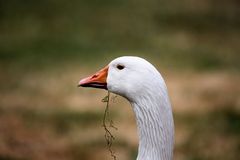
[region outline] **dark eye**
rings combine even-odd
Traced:
[[[125,68],[125,66],[123,65],[118,64],[117,67],[120,71],[121,70]]]

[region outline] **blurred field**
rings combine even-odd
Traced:
[[[39,2],[27,0],[21,2],[16,0],[0,1],[0,128],[0,160],[84,160],[111,159],[106,147],[103,128],[101,126],[105,104],[100,101],[107,93],[103,90],[76,88],[78,80],[98,70],[114,58],[123,55],[134,55],[144,57],[153,63],[161,72],[165,79],[168,86],[174,112],[176,131],[175,160],[235,160],[240,159],[240,73],[240,44],[240,3],[235,0],[204,0],[200,1],[192,0],[177,1],[135,0],[108,1],[46,0]],[[130,106],[126,100],[118,96],[113,104],[111,102],[111,115],[119,130],[113,132],[116,138],[114,149],[119,160],[135,160],[137,153],[137,137],[135,120]]]

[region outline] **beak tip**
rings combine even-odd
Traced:
[[[86,84],[86,80],[89,78],[83,78],[85,79],[81,79],[78,83],[77,87],[82,87],[85,82]]]

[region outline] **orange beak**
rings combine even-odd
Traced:
[[[106,83],[108,72],[108,66],[105,67],[93,75],[85,78],[79,81],[78,87],[90,87],[97,88],[106,89],[107,91],[107,81]]]

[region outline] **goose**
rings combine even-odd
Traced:
[[[104,89],[126,98],[130,103],[133,109],[135,116],[137,127],[138,137],[139,139],[137,160],[173,160],[174,136],[174,124],[171,106],[166,85],[161,75],[153,65],[143,58],[132,56],[124,56],[115,59],[112,61],[105,67],[96,73],[80,80],[78,86],[85,87],[90,87]]]

